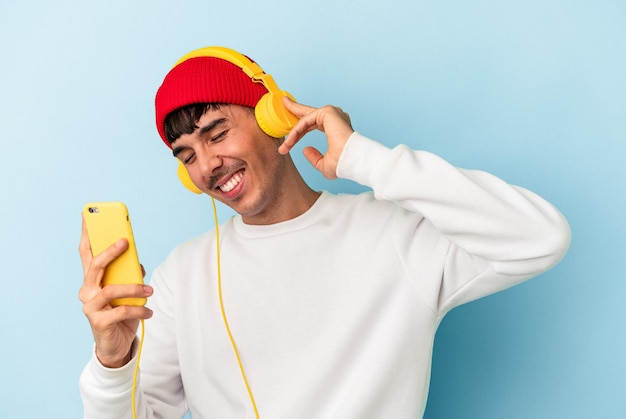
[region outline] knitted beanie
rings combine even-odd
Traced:
[[[241,68],[223,59],[212,57],[197,57],[188,59],[180,63],[170,70],[157,92],[155,100],[156,123],[159,134],[166,145],[171,149],[171,144],[167,141],[164,123],[168,114],[177,109],[184,106],[197,103],[223,103],[254,107],[267,90],[261,83],[255,83],[245,74]]]

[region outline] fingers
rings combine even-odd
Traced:
[[[93,312],[89,311],[89,307],[84,306],[84,313],[88,318],[91,325],[94,335],[101,334],[109,328],[121,323],[131,320],[145,320],[151,318],[153,314],[152,310],[144,306],[137,306],[121,305],[114,308],[109,308],[105,310],[97,311]]]
[[[92,298],[100,291],[101,283],[106,267],[122,253],[128,248],[128,242],[126,239],[121,239],[95,257],[91,256],[91,249],[88,255],[84,247],[81,250],[81,257],[85,271],[83,284],[79,292],[79,299],[84,303]],[[84,246],[82,242],[83,241],[81,237],[81,246]]]
[[[300,119],[288,134],[278,150],[282,154],[287,154],[307,133],[316,129],[323,131],[323,127],[318,126],[317,121],[316,112],[318,109],[292,101],[289,97],[283,97],[283,103],[287,109]]]
[[[281,154],[285,154],[289,153],[294,146],[304,137],[304,135],[316,129],[316,125],[300,123],[301,119],[291,130],[285,138],[283,142],[279,147],[278,152]]]
[[[299,120],[286,137],[282,144],[280,146],[278,150],[280,154],[287,154],[293,147],[306,133],[313,129],[313,127],[307,131],[303,131],[307,128],[300,123],[300,121],[303,117],[315,110],[314,108],[298,103],[285,96],[283,99],[283,103],[288,110],[296,116],[297,116]]]
[[[300,119],[310,113],[316,110],[316,108],[299,103],[294,101],[287,96],[283,96],[283,103],[288,110]]]
[[[153,288],[148,285],[132,284],[130,285],[109,285],[101,289],[90,299],[83,304],[83,312],[88,319],[91,327],[96,345],[96,354],[103,365],[112,368],[116,368],[126,364],[129,360],[130,349],[136,333],[139,321],[151,318],[153,314],[152,310],[144,306],[121,305],[116,307],[110,306],[113,300],[125,298],[149,298],[153,293]]]
[[[153,293],[153,289],[150,285],[138,284],[115,284],[113,285],[108,285],[100,290],[89,300],[84,303],[84,311],[88,312],[92,312],[110,308],[111,302],[114,300],[130,298],[149,298]]]
[[[81,213],[82,223],[82,227],[81,236],[79,244],[79,255],[80,255],[83,267],[83,271],[86,272],[93,256],[92,253],[85,221]]]
[[[152,288],[148,286],[136,285],[111,285],[104,288],[94,298],[83,305],[83,311],[88,319],[91,326],[96,346],[96,355],[102,364],[110,368],[116,368],[125,365],[130,359],[129,355],[139,322],[152,317],[153,313],[149,308],[142,306],[121,305],[113,308],[109,303],[115,298],[140,298],[152,296]]]
[[[307,133],[313,130],[318,130],[325,133],[327,138],[330,149],[342,150],[345,143],[353,132],[349,115],[340,108],[328,105],[320,108],[315,108],[294,102],[287,97],[282,100],[288,110],[298,116],[299,120],[286,137],[279,149],[280,154],[285,154]]]
[[[336,179],[336,169],[345,145],[354,131],[352,127],[349,115],[340,108],[328,105],[320,108],[316,108],[296,103],[288,98],[284,98],[283,102],[286,108],[300,118],[279,147],[278,152],[285,155],[309,132],[317,129],[326,135],[328,146],[324,155],[312,147],[306,147],[303,152],[308,161],[328,179]]]

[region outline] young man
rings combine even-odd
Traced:
[[[222,319],[214,231],[181,244],[154,273],[148,286],[99,286],[105,266],[126,249],[123,241],[93,258],[84,227],[79,249],[86,275],[79,295],[95,336],[95,352],[80,378],[86,418],[132,418],[131,393],[137,348],[136,333],[139,319],[148,319],[136,395],[137,417],[176,418],[190,411],[194,417],[251,418],[257,413],[264,418],[414,418],[423,415],[428,391],[432,348],[436,329],[445,314],[454,307],[511,286],[553,267],[566,252],[570,237],[568,224],[554,207],[530,191],[510,185],[485,172],[457,169],[435,155],[401,146],[390,149],[353,131],[348,115],[336,107],[313,108],[282,98],[282,105],[299,120],[284,139],[267,135],[259,126],[252,109],[267,90],[222,57],[197,56],[177,64],[166,77],[156,97],[157,127],[162,138],[185,167],[193,183],[203,192],[233,208],[239,214],[220,226],[221,290],[229,330]],[[305,149],[306,158],[328,178],[344,177],[373,188],[371,194],[337,195],[312,190],[300,176],[288,152],[309,130],[323,131],[328,142],[325,154],[311,147]],[[110,306],[110,300],[123,297],[149,297],[148,307]],[[237,356],[228,334],[234,338]]]

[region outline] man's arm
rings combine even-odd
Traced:
[[[420,213],[445,237],[454,245],[449,254],[438,295],[439,312],[444,312],[454,306],[512,285],[546,270],[555,265],[564,255],[569,245],[571,234],[567,221],[552,205],[528,190],[510,185],[489,173],[459,169],[431,153],[412,150],[402,145],[391,149],[353,132],[348,115],[339,108],[330,106],[314,108],[284,100],[285,106],[300,119],[286,138],[279,152],[287,152],[309,131],[317,129],[327,134],[328,150],[323,154],[311,147],[305,148],[305,157],[327,178],[347,178],[372,188],[377,199],[392,201],[410,211]],[[452,273],[466,271],[475,262],[460,254],[488,264],[477,286],[463,289],[469,279],[459,280],[459,276]],[[460,266],[460,260],[466,260],[467,266]]]
[[[440,288],[432,291],[437,299],[438,311],[443,313],[455,306],[511,286],[549,269],[561,260],[568,248],[571,234],[568,223],[556,208],[533,192],[511,185],[486,172],[459,169],[432,153],[412,150],[403,145],[390,149],[355,132],[346,144],[337,171],[338,175],[371,187],[377,199],[391,201],[407,210],[421,214],[444,237],[451,242]],[[408,264],[411,257],[408,253]]]

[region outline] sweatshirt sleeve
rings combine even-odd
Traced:
[[[372,188],[376,199],[391,201],[407,210],[420,213],[452,244],[443,277],[462,271],[467,264],[477,265],[476,258],[481,260],[480,265],[488,265],[464,283],[458,283],[451,287],[443,285],[438,306],[451,307],[505,288],[550,269],[561,260],[568,248],[571,234],[567,221],[552,205],[528,190],[511,185],[486,172],[457,168],[432,153],[413,150],[404,145],[390,149],[355,132],[346,144],[337,169],[337,175]],[[471,289],[466,286],[475,280],[484,282]],[[465,254],[458,257],[460,249]],[[467,255],[475,260],[469,262]]]
[[[97,358],[94,351],[90,360],[83,370],[79,382],[81,396],[83,401],[84,419],[133,419],[132,404],[132,391],[134,376],[134,370],[137,359],[138,340],[136,338],[132,350],[132,360],[126,365],[120,368],[108,368],[103,366]],[[137,406],[137,418],[152,418],[151,412],[146,412],[142,397],[138,393]]]

